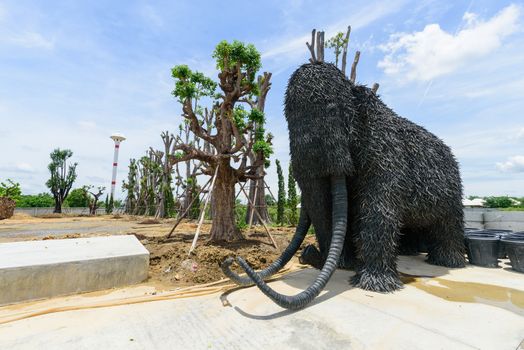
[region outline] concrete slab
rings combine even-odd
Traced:
[[[400,257],[399,269],[407,275],[405,289],[392,294],[373,293],[349,287],[348,280],[353,272],[337,270],[324,292],[311,306],[298,312],[290,312],[275,305],[255,288],[235,290],[221,298],[230,304],[224,307],[219,293],[198,297],[102,308],[97,307],[49,314],[63,303],[72,306],[87,303],[94,305],[108,299],[115,299],[118,293],[122,293],[122,300],[133,300],[133,296],[144,295],[144,287],[115,291],[109,295],[83,297],[77,296],[59,301],[46,301],[48,307],[41,309],[38,316],[0,325],[0,349],[89,349],[96,348],[131,349],[330,349],[519,349],[524,338],[524,275],[505,268],[491,269],[470,266],[464,269],[446,269],[425,264],[422,257]],[[278,291],[289,294],[297,293],[314,279],[318,271],[310,268],[288,275],[270,285]],[[24,307],[18,306],[0,308],[0,324],[3,317],[22,312]],[[157,293],[153,298],[162,298],[162,293]],[[26,309],[37,307],[29,304]]]
[[[24,301],[82,292],[92,291],[118,287],[141,282],[148,277],[149,253],[141,243],[132,235],[125,236],[115,236],[54,240],[17,242],[0,244],[0,305]]]

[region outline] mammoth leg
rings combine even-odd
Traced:
[[[379,292],[390,292],[402,288],[402,283],[400,279],[396,268],[397,250],[397,241],[400,234],[399,230],[400,226],[396,219],[395,215],[388,206],[387,201],[381,201],[376,195],[373,199],[373,203],[380,203],[380,206],[372,205],[362,205],[357,226],[358,230],[357,242],[359,246],[359,256],[361,263],[356,274],[352,279],[352,283],[357,287],[367,290]]]
[[[334,176],[331,180],[331,189],[333,213],[333,232],[328,255],[322,269],[312,285],[302,292],[294,296],[289,296],[280,294],[270,288],[242,258],[237,258],[238,263],[243,267],[246,272],[256,283],[259,289],[267,296],[280,306],[284,308],[296,310],[306,306],[321,292],[336,269],[344,243],[347,223],[347,195],[345,177],[341,176]]]
[[[257,274],[262,280],[270,277],[286,265],[297,251],[302,243],[308,231],[311,222],[304,208],[301,208],[299,220],[294,236],[291,241],[279,258],[278,258],[269,266],[265,269],[257,273]],[[243,286],[250,286],[256,283],[249,277],[241,277],[229,268],[234,261],[232,257],[228,257],[220,266],[224,274],[237,284]]]
[[[307,181],[302,181],[301,185],[302,191],[302,200],[303,208],[305,207],[310,215],[311,220],[314,228],[318,249],[316,245],[309,245],[305,247],[301,254],[299,259],[301,263],[310,265],[318,269],[321,269],[328,255],[332,232],[332,208],[331,183],[329,178],[314,178]]]
[[[305,247],[302,252],[299,258],[299,261],[301,264],[310,265],[315,268],[320,269],[322,268],[323,264],[323,260],[320,252],[314,245],[310,244]]]
[[[429,241],[427,262],[431,264],[453,268],[465,266],[465,256],[464,231],[461,219],[449,219],[453,217],[449,216],[435,224],[429,229],[428,235]]]
[[[308,183],[308,196],[302,194],[306,204],[310,207],[309,212],[313,212],[312,218],[318,245],[320,250],[313,245],[306,246],[302,252],[300,259],[301,263],[310,265],[318,269],[322,268],[328,253],[331,240],[332,224],[331,213],[332,201],[330,191],[330,183],[324,179],[317,179]],[[346,186],[348,193],[348,220],[346,236],[338,267],[342,269],[354,269],[357,265],[355,241],[352,236],[352,221],[358,208],[351,196],[350,192],[351,190],[352,178],[346,177]]]
[[[420,237],[422,234],[422,229],[403,228],[401,231],[401,234],[399,242],[398,255],[418,255],[420,242]]]

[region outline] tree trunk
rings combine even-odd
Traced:
[[[62,213],[62,204],[58,198],[55,198],[55,205],[53,213]]]
[[[210,240],[215,242],[224,241],[232,241],[242,239],[244,238],[235,223],[235,214],[234,210],[235,204],[235,175],[232,168],[229,165],[229,158],[221,161],[211,198],[214,209],[214,216],[212,224]]]

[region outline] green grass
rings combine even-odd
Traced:
[[[511,207],[507,208],[498,208],[499,210],[506,211],[524,211],[524,207]]]

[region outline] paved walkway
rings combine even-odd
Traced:
[[[409,276],[405,276],[406,286],[402,291],[392,294],[377,294],[349,287],[348,280],[352,273],[347,271],[337,271],[324,292],[313,305],[301,311],[292,313],[277,307],[255,288],[236,290],[222,298],[231,305],[224,307],[219,293],[198,297],[92,309],[53,313],[0,325],[0,349],[302,349],[512,349],[524,348],[524,285],[524,276],[506,268],[488,269],[475,267],[453,270],[428,265],[420,258],[400,257],[400,270]],[[310,268],[289,275],[271,284],[277,290],[290,294],[302,290],[318,273]],[[0,317],[21,310],[22,306],[0,309]],[[89,296],[93,298],[107,298],[123,291],[115,291],[107,295]],[[89,297],[72,297],[69,304]],[[137,288],[127,293],[144,293],[143,289]]]

